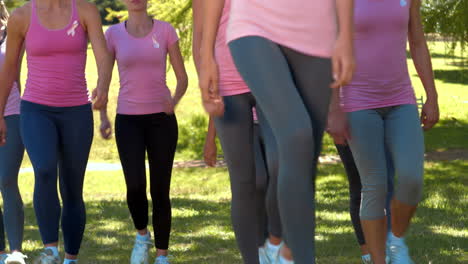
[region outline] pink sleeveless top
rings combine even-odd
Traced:
[[[4,116],[16,115],[20,113],[20,93],[17,84],[17,82],[14,82],[14,83],[9,96],[7,102],[4,114]],[[5,59],[6,45],[6,37],[4,41],[0,46],[0,65],[3,65]]]
[[[356,70],[351,83],[341,89],[341,102],[344,111],[349,112],[407,104],[415,104],[416,102],[413,88],[408,70],[406,51],[408,32],[408,26],[410,18],[410,9],[412,0],[386,1],[355,0],[354,15],[355,32],[354,41],[356,64]]]
[[[42,26],[37,15],[36,6],[36,0],[32,0],[31,19],[29,29],[26,36],[26,46],[28,70],[28,76],[23,97],[23,100],[39,104],[56,107],[69,107],[87,104],[90,103],[85,76],[85,70],[87,54],[87,47],[88,41],[86,33],[80,22],[76,6],[76,0],[72,0],[72,14],[69,23],[65,28],[57,30],[50,30]]]

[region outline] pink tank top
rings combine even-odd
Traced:
[[[356,70],[351,83],[341,89],[341,102],[344,111],[349,112],[407,104],[416,104],[414,92],[408,71],[406,51],[410,14],[411,0],[379,1],[355,0],[355,10],[354,21],[355,29],[354,42],[356,62]]]
[[[216,41],[215,46],[215,56],[217,63],[219,67],[219,90],[221,96],[230,96],[250,92],[250,90],[247,85],[243,80],[236,68],[234,62],[227,44],[226,36],[229,19],[229,16],[231,4],[231,0],[226,0],[224,6],[221,18],[220,19]]]
[[[15,115],[19,114],[20,112],[20,93],[16,82],[14,82],[14,83],[7,101],[6,107],[5,109],[4,116]],[[6,37],[4,41],[0,46],[0,65],[4,64],[6,48]]]
[[[41,25],[36,10],[36,0],[32,0],[31,19],[29,29],[26,36],[26,46],[28,70],[28,76],[23,97],[23,100],[44,105],[56,107],[67,107],[83,105],[90,103],[85,76],[85,70],[87,54],[87,45],[88,43],[87,34],[80,23],[79,17],[76,6],[76,0],[72,0],[72,14],[69,23],[65,28],[57,30],[49,30]]]

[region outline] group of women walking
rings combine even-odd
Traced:
[[[348,175],[350,189],[350,213],[364,263],[413,264],[404,238],[422,195],[424,155],[423,132],[436,124],[439,118],[437,97],[430,58],[423,32],[420,15],[420,0],[306,0],[219,0],[213,1],[193,0],[193,55],[198,73],[203,105],[211,119],[205,147],[205,161],[212,167],[216,161],[215,135],[219,136],[228,167],[232,196],[232,224],[243,262],[247,264],[315,264],[315,181],[323,134],[326,130],[334,139]],[[126,182],[128,207],[136,230],[136,237],[130,260],[131,264],[146,264],[150,262],[151,233],[148,229],[149,221],[145,159],[149,161],[154,241],[156,248],[155,264],[169,264],[168,254],[171,226],[170,182],[178,132],[175,109],[185,93],[188,82],[176,31],[171,24],[149,17],[147,0],[123,0],[130,12],[127,21],[111,26],[104,35],[97,8],[85,0],[32,0],[9,15],[2,0],[0,11],[0,62],[3,66],[0,75],[0,186],[4,202],[4,213],[0,227],[0,263],[24,264],[26,257],[22,252],[24,216],[22,202],[18,187],[18,174],[25,147],[31,160],[35,173],[34,206],[44,250],[33,262],[39,264],[62,264],[58,248],[60,224],[62,229],[65,254],[64,264],[77,263],[86,221],[83,193],[83,182],[93,136],[93,108],[100,111],[102,138],[110,139],[113,130],[107,112],[108,91],[114,62],[118,64],[120,85],[115,123],[115,136]],[[427,100],[419,115],[406,61],[407,39],[415,66],[426,91]],[[96,88],[90,95],[87,89],[85,71],[88,41],[93,46],[99,77]],[[173,96],[166,83],[167,56],[176,76],[177,84]],[[28,78],[21,98],[20,69],[24,51],[28,64]],[[11,254],[5,254],[4,226],[8,237]],[[62,205],[57,190],[58,178]]]

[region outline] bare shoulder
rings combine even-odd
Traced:
[[[13,28],[20,33],[25,34],[26,34],[27,30],[28,30],[30,21],[32,5],[31,2],[29,2],[23,5],[24,6],[19,7],[13,11],[9,18],[8,25],[9,28]]]
[[[86,17],[99,15],[99,12],[96,5],[86,0],[76,0],[76,3],[78,11],[82,17]]]

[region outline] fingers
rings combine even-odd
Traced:
[[[0,132],[1,133],[0,136],[0,146],[2,146],[6,144],[6,133],[4,133]]]
[[[332,72],[334,81],[331,85],[330,87],[334,89],[340,88],[340,83],[341,83],[340,79],[341,73],[341,62],[339,58],[335,57],[333,57],[332,60]]]

